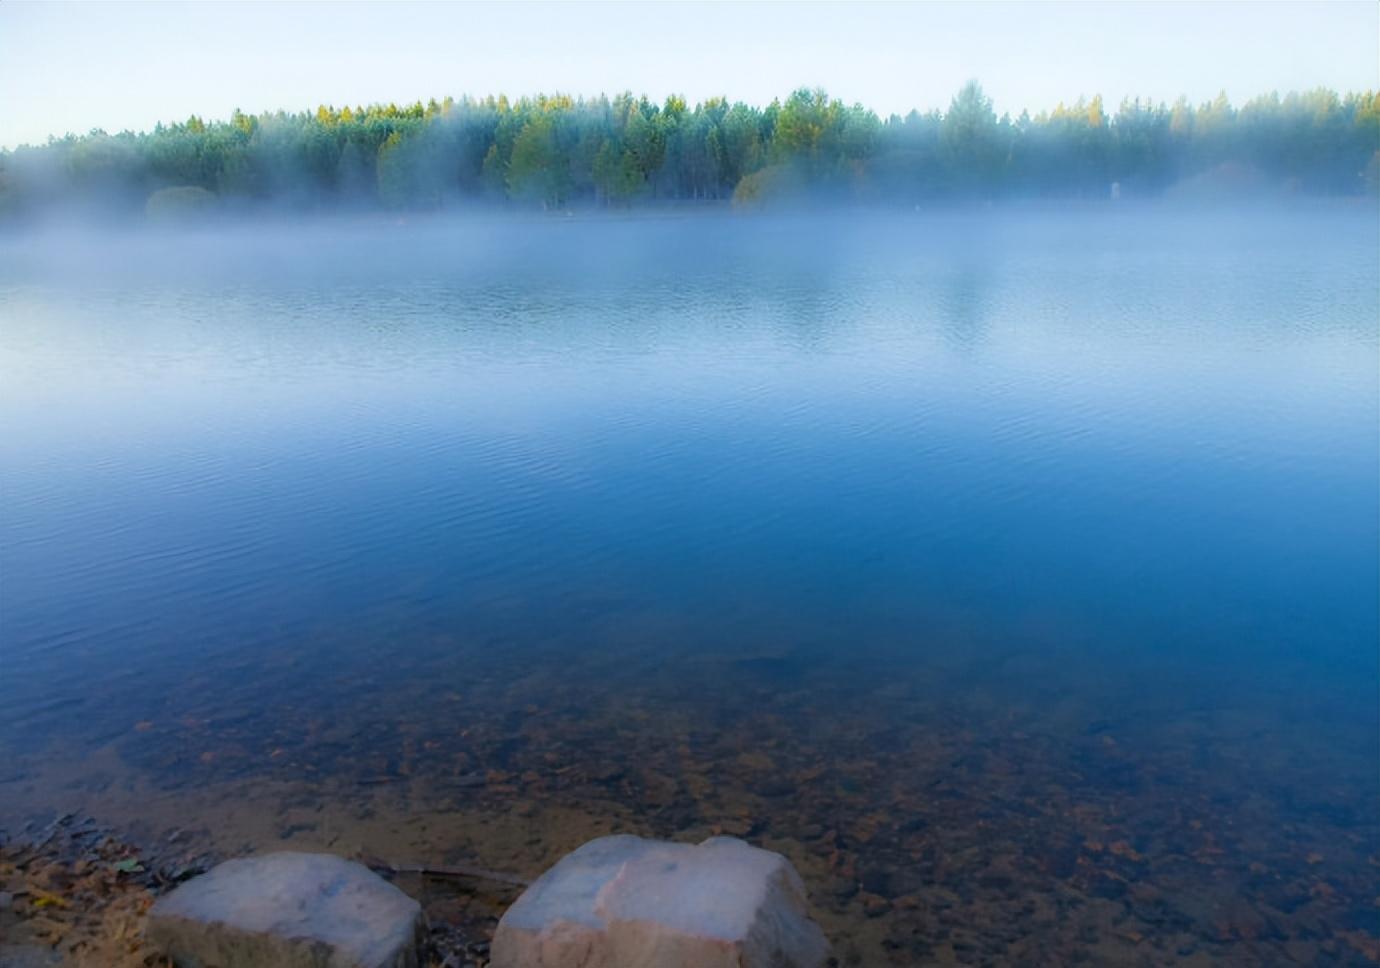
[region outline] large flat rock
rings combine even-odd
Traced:
[[[417,943],[424,924],[419,904],[363,866],[329,854],[282,852],[225,862],[160,899],[150,911],[146,936],[182,968],[413,968],[417,965]]]
[[[492,946],[492,968],[817,968],[828,959],[828,946],[820,929],[808,916],[804,885],[786,858],[729,837],[712,838],[699,845],[677,844],[621,835],[593,840],[571,853],[535,882],[501,918]]]

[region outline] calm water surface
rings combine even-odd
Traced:
[[[86,808],[158,832],[190,825],[225,852],[282,841],[473,860],[532,874],[584,837],[611,828],[690,838],[725,829],[793,856],[844,963],[1368,963],[1380,953],[1380,722],[1377,677],[1380,243],[1371,210],[1242,216],[1158,215],[588,220],[240,229],[191,236],[8,240],[0,262],[0,815]]]

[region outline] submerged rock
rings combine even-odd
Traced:
[[[363,866],[332,855],[282,852],[224,862],[204,875],[188,881],[158,901],[150,911],[147,937],[180,965],[211,968],[416,968],[417,944],[423,925],[419,904]]]
[[[695,846],[620,835],[595,839],[568,855],[533,884],[504,915],[497,928],[492,947],[492,968],[628,968],[652,965],[663,968],[814,968],[825,963],[829,950],[822,931],[807,915],[805,890],[799,875],[784,857],[729,837],[715,837]]]

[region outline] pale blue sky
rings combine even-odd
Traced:
[[[818,86],[884,114],[944,106],[964,79],[979,78],[1002,111],[1036,110],[1100,92],[1111,106],[1127,95],[1205,100],[1223,88],[1237,102],[1261,92],[1318,86],[1353,89],[1380,87],[1380,4],[1371,1],[1114,3],[716,4],[646,3],[601,4],[149,3],[32,3],[0,0],[0,146],[39,141],[67,131],[145,129],[162,120],[227,116],[236,106],[246,111],[504,92],[512,96],[553,90],[588,95],[629,89],[659,99],[674,91],[694,100],[720,94],[762,105],[800,85]]]

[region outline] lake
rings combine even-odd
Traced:
[[[84,809],[153,843],[174,831],[221,855],[285,843],[419,862],[473,863],[530,877],[585,839],[614,829],[689,840],[725,831],[785,853],[798,865],[841,964],[1366,964],[1380,952],[1380,674],[1377,657],[1380,519],[1380,224],[1372,204],[1263,213],[1126,210],[885,216],[669,217],[248,224],[184,234],[38,235],[0,240],[0,824]],[[488,925],[502,902],[458,891],[441,902]]]

